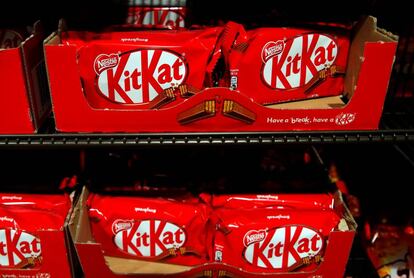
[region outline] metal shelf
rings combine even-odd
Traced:
[[[151,145],[206,145],[247,144],[251,145],[258,144],[286,144],[297,143],[301,144],[312,143],[352,143],[375,142],[399,142],[414,141],[414,130],[380,130],[378,131],[360,131],[310,132],[264,133],[197,133],[181,134],[177,133],[149,134],[125,134],[121,133],[113,134],[47,134],[25,135],[4,135],[0,136],[0,148],[17,147],[44,147],[48,146],[63,147],[83,147],[96,146],[100,147],[111,146],[128,146]]]
[[[403,109],[407,112],[400,112],[384,113],[379,130],[361,131],[324,131],[274,132],[218,132],[210,133],[206,132],[200,133],[54,133],[52,124],[43,129],[48,130],[39,134],[25,135],[0,135],[0,148],[26,147],[30,148],[37,147],[84,147],[133,146],[186,145],[229,145],[234,144],[238,145],[281,144],[351,143],[398,142],[414,142],[414,115],[411,109]]]

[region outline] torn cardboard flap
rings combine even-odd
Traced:
[[[340,191],[336,191],[334,195],[334,208],[337,214],[338,213],[342,217],[341,221],[338,226],[339,231],[355,231],[357,227],[357,225],[349,210],[345,205],[342,193]]]
[[[344,93],[350,100],[355,90],[358,80],[361,65],[364,59],[364,50],[366,43],[375,42],[381,42],[385,43],[389,42],[394,43],[398,41],[398,36],[396,36],[391,33],[377,27],[377,19],[371,16],[367,16],[367,17],[359,22],[355,27],[355,31],[354,36],[351,43],[346,74],[345,77],[344,89]]]
[[[44,45],[57,45],[61,43],[61,37],[56,34],[58,33],[54,32],[52,34],[47,37],[44,41]]]
[[[88,213],[87,212],[86,203],[89,193],[88,189],[85,187],[83,187],[82,192],[79,198],[77,203],[74,207],[73,212],[69,226],[70,231],[75,243],[80,242],[84,243],[89,242],[94,242],[91,231],[89,223]]]

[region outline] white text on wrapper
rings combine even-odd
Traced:
[[[34,261],[39,259],[41,255],[41,249],[40,240],[36,237],[26,232],[20,230],[10,229],[0,229],[0,267],[20,267],[18,266],[26,267],[34,264]]]
[[[143,50],[145,49],[120,54],[118,60],[114,54],[109,55],[101,54],[95,60],[94,69],[103,68],[103,70],[97,72],[97,88],[100,93],[111,101],[116,103],[127,104],[143,104],[148,103],[164,90],[172,87],[180,85],[185,81],[188,71],[187,66],[182,57],[177,54],[167,50]],[[102,56],[104,60],[100,59]]]
[[[134,256],[141,257],[149,257],[154,258],[168,254],[171,250],[175,250],[184,246],[187,238],[184,229],[172,223],[160,220],[151,219],[147,220],[140,220],[134,221],[132,225],[125,225],[126,229],[118,230],[114,238],[114,243],[120,250]]]
[[[246,261],[255,266],[262,268],[286,270],[293,269],[307,262],[311,263],[312,259],[320,255],[324,246],[323,237],[313,229],[301,226],[284,226],[264,231],[265,230],[253,231],[249,231],[244,238],[243,243],[246,247],[243,254]]]
[[[265,83],[272,88],[281,90],[298,88],[307,84],[320,71],[333,65],[337,57],[338,51],[338,47],[335,41],[331,38],[325,35],[317,34],[306,34],[287,40],[282,46],[280,41],[266,43],[262,50],[262,59],[264,62],[262,70],[262,77]]]

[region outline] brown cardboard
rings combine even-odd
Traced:
[[[45,46],[47,44],[57,45],[57,44],[61,43],[60,35],[59,37],[56,32],[54,32],[45,39],[44,42]]]
[[[331,96],[329,97],[328,97],[298,101],[275,104],[267,106],[266,107],[274,109],[330,109],[340,107],[346,104],[343,100],[341,96]]]
[[[179,265],[175,265],[155,262],[141,261],[134,259],[128,259],[120,258],[105,256],[105,260],[108,266],[112,272],[117,273],[142,274],[172,274],[187,271],[192,269],[192,267]]]
[[[51,111],[51,103],[49,95],[46,74],[42,43],[44,39],[44,30],[39,20],[34,25],[34,30],[32,35],[22,43],[21,51],[22,51],[23,62],[27,85],[28,97],[30,101],[32,116],[34,120],[34,124],[36,129],[40,128],[41,123],[48,117]]]
[[[398,42],[398,37],[377,27],[377,19],[371,16],[367,16],[364,20],[360,21],[354,29],[356,30],[353,38],[352,39],[350,49],[346,74],[345,76],[344,93],[349,99],[353,96],[356,86],[360,72],[361,65],[364,61],[364,53],[365,45],[371,42]]]
[[[86,205],[87,197],[89,193],[88,188],[84,187],[76,205],[74,207],[72,215],[70,222],[68,226],[75,243],[78,242],[89,242],[93,241],[92,234],[90,228],[89,221],[86,209]]]
[[[339,214],[342,216],[342,220],[344,220],[347,227],[346,229],[343,223],[339,223],[338,228],[342,231],[354,231],[357,229],[357,225],[351,213],[348,208],[345,204],[343,198],[343,196],[340,191],[337,191],[334,196],[334,210]]]

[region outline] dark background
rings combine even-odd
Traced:
[[[413,22],[411,11],[407,6],[408,2],[400,0],[395,1],[377,0],[371,0],[359,1],[355,0],[335,2],[325,0],[319,1],[274,1],[269,0],[251,1],[225,0],[186,0],[190,9],[189,19],[190,23],[213,23],[220,19],[224,21],[231,20],[247,23],[282,25],[299,22],[318,21],[349,22],[357,19],[362,15],[374,15],[380,18],[380,25],[388,29],[397,30],[400,26]],[[56,29],[58,20],[65,17],[71,28],[77,28],[98,29],[109,24],[121,24],[127,13],[126,0],[97,0],[45,1],[22,0],[24,1],[2,1],[0,25],[13,25],[28,24],[40,18],[49,29]]]

